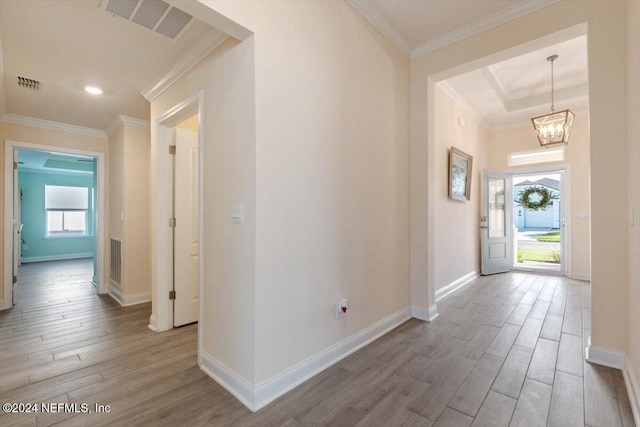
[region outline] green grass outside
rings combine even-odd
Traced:
[[[556,242],[560,243],[561,239],[560,231],[550,231],[550,232],[540,235],[539,235],[535,237],[537,241],[544,242]]]
[[[521,263],[528,261],[541,262],[556,263],[556,264],[560,263],[560,252],[552,249],[518,249],[518,262]]]

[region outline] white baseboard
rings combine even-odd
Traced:
[[[255,392],[255,398],[256,410],[266,405],[288,391],[368,344],[411,318],[409,307],[389,316],[313,356],[257,386]]]
[[[254,388],[240,376],[210,355],[203,351],[201,354],[201,363],[200,368],[208,375],[235,397],[244,405],[253,412],[259,409],[255,404]]]
[[[415,307],[411,307],[411,317],[421,320],[425,321],[430,322],[437,318],[439,314],[438,311],[437,306],[435,304],[427,309],[423,309]]]
[[[443,298],[468,284],[475,279],[481,275],[479,271],[475,270],[465,275],[450,283],[450,284],[439,289],[435,291],[436,302],[440,301]]]
[[[638,384],[636,375],[634,370],[631,364],[627,362],[623,370],[622,369],[625,384],[629,398],[634,420],[636,425],[640,425],[640,388]]]
[[[591,279],[591,278],[589,273],[572,273],[571,276],[572,280],[573,279],[584,281],[590,281]]]
[[[151,296],[150,292],[141,293],[130,295],[125,295],[118,289],[112,285],[108,285],[108,294],[122,306],[124,307],[149,302],[151,301]]]
[[[62,254],[45,256],[23,257],[21,258],[21,262],[24,263],[40,262],[49,261],[68,260],[72,259],[93,258],[95,253],[90,252],[88,253]]]
[[[149,329],[155,332],[157,331],[157,320],[156,316],[152,314],[150,317],[150,322],[148,326]]]
[[[258,385],[254,388],[244,379],[211,356],[203,352],[201,368],[227,390],[252,411],[256,411],[265,406],[277,398],[363,347],[387,332],[411,318],[410,309],[407,308],[391,315],[313,356],[293,366],[285,371]]]
[[[610,349],[598,347],[591,345],[590,338],[589,339],[589,343],[586,350],[586,359],[588,362],[617,369],[623,369],[626,364],[626,360],[625,353]]]

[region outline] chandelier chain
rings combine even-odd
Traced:
[[[551,112],[555,112],[554,99],[554,59],[551,59],[551,107]]]

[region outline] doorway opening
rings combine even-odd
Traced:
[[[14,179],[14,211],[18,226],[14,228],[16,235],[14,241],[14,260],[18,265],[18,279],[24,271],[38,270],[41,276],[50,277],[46,283],[54,282],[58,284],[68,282],[68,288],[72,288],[74,284],[95,282],[95,186],[96,182],[95,175],[96,161],[95,157],[74,155],[55,152],[19,148],[14,150],[18,165],[17,179]],[[18,292],[14,286],[13,303],[17,304]],[[23,264],[39,264],[33,268],[23,269]],[[22,280],[16,287],[21,288]]]
[[[570,211],[570,198],[568,180],[568,165],[561,168],[516,172],[501,172],[483,171],[483,180],[481,226],[481,266],[483,275],[505,272],[514,269],[564,275],[566,271],[571,271],[570,228],[564,212]]]
[[[152,281],[154,313],[150,317],[149,328],[155,331],[165,331],[184,324],[198,322],[201,315],[202,267],[200,243],[202,239],[202,157],[200,153],[203,131],[201,122],[203,98],[201,90],[168,110],[157,119],[156,126],[157,143],[154,148],[152,173],[154,184],[153,228],[155,250],[152,261]],[[199,346],[201,341],[199,328]]]
[[[12,141],[5,141],[5,230],[13,230],[5,234],[4,281],[2,309],[9,309],[20,300],[20,287],[28,282],[29,276],[21,280],[22,273],[28,276],[32,271],[37,271],[39,276],[48,277],[46,284],[72,286],[76,284],[88,289],[93,293],[105,293],[103,280],[104,192],[104,154],[94,152]],[[25,298],[33,298],[37,290],[46,291],[48,287],[44,286],[40,289],[28,289],[25,284]]]
[[[564,204],[564,171],[550,171],[546,172],[519,174],[512,174],[513,198],[514,257],[514,268],[543,272],[564,273],[565,248],[564,241]]]

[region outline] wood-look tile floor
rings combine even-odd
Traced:
[[[440,316],[430,324],[412,319],[254,414],[197,368],[197,324],[157,334],[148,330],[149,303],[123,309],[108,296],[98,296],[90,283],[91,267],[90,260],[27,264],[20,269],[20,298],[14,309],[0,313],[0,402],[45,402],[111,405],[110,413],[0,414],[0,425],[155,426],[385,426],[574,426],[609,427],[634,425],[621,371],[584,363],[583,351],[590,327],[590,285],[564,278],[518,273],[482,277],[439,303]]]

